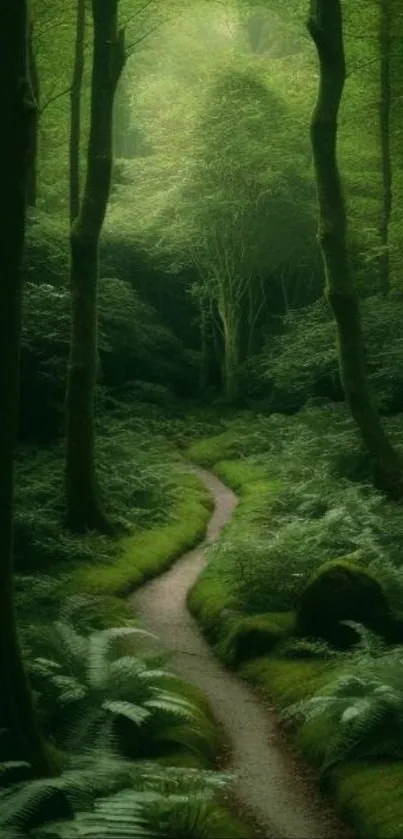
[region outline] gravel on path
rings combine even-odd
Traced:
[[[309,772],[294,756],[279,726],[275,712],[258,697],[249,686],[219,663],[186,606],[187,594],[206,564],[205,553],[207,545],[218,538],[222,529],[232,516],[238,500],[234,493],[212,474],[197,467],[197,472],[213,495],[215,506],[209,525],[206,540],[193,550],[182,556],[168,572],[146,584],[130,596],[130,601],[144,628],[160,637],[162,646],[170,651],[170,666],[177,674],[195,684],[207,695],[216,720],[222,727],[230,745],[230,752],[226,768],[236,773],[232,791],[242,813],[248,814],[259,827],[263,839],[352,839],[351,831],[339,821],[325,800],[321,797]]]

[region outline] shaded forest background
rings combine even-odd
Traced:
[[[144,782],[158,786],[162,810],[154,813],[142,798],[149,834],[157,818],[159,835],[179,835],[175,801],[165,818],[174,770],[191,823],[203,789],[210,803],[200,817],[206,826],[217,814],[210,791],[227,785],[216,768],[217,737],[204,696],[134,656],[110,655],[110,642],[137,631],[124,596],[202,539],[211,511],[211,498],[184,461],[189,459],[213,470],[240,495],[240,508],[218,543],[207,550],[208,565],[189,595],[189,604],[218,655],[230,666],[277,649],[248,672],[250,680],[274,691],[282,708],[324,686],[335,661],[342,681],[335,691],[332,743],[340,761],[364,755],[370,772],[378,772],[374,755],[387,759],[384,781],[401,790],[401,741],[387,732],[400,730],[403,702],[400,653],[403,630],[401,475],[403,388],[403,250],[400,219],[403,196],[403,16],[396,0],[353,0],[343,3],[346,79],[338,122],[338,159],[347,212],[350,272],[329,272],[329,229],[335,255],[343,244],[343,202],[333,189],[318,225],[318,167],[311,121],[320,81],[317,55],[306,25],[307,2],[202,1],[185,9],[174,0],[66,0],[62,8],[52,0],[32,0],[27,70],[37,108],[31,111],[24,257],[18,444],[13,462],[11,407],[0,414],[11,437],[0,436],[3,471],[4,545],[0,661],[1,680],[11,689],[0,694],[0,717],[5,723],[0,762],[29,757],[34,774],[56,776],[64,804],[56,813],[70,820],[76,803],[66,812],[70,769],[81,771],[80,795],[95,778],[100,787],[88,793],[90,805],[111,780],[139,796]],[[337,294],[361,314],[369,380],[351,373],[361,322],[334,317]],[[326,40],[326,14],[339,15],[340,3],[311,2],[311,23],[322,22],[317,52]],[[327,763],[322,724],[310,727],[306,742],[318,767]],[[121,756],[158,762],[158,778],[142,769],[122,782]],[[94,731],[118,735],[114,755],[91,751]],[[223,807],[215,836],[248,835]],[[341,71],[343,40],[333,26],[330,71]],[[74,754],[63,718],[68,704],[67,723],[79,723]],[[353,729],[337,716],[339,688]],[[109,796],[99,819],[115,823]],[[401,805],[386,817],[398,832]],[[197,770],[194,789],[185,786],[188,768]],[[348,588],[333,596],[338,573]],[[129,668],[122,688],[112,673]],[[31,830],[30,815],[23,801],[25,834]],[[364,810],[375,801],[368,783]],[[108,120],[114,100],[112,149]],[[371,833],[361,814],[361,836]],[[9,824],[0,806],[0,827]],[[360,623],[345,630],[344,618]]]
[[[99,399],[107,389],[153,401],[175,397],[222,399],[239,406],[258,405],[270,410],[295,411],[311,397],[342,399],[331,314],[323,298],[322,264],[316,242],[316,201],[308,127],[317,85],[316,57],[304,28],[304,3],[294,2],[285,14],[275,1],[269,9],[204,3],[179,14],[160,14],[150,4],[128,24],[134,45],[119,83],[115,112],[115,156],[112,192],[101,245]],[[68,254],[69,135],[71,70],[75,33],[75,10],[67,3],[59,19],[50,3],[35,1],[33,45],[38,78],[40,106],[35,208],[31,208],[25,260],[26,289],[22,365],[21,440],[53,440],[63,426],[64,380],[69,337]],[[394,18],[391,57],[391,153],[393,161],[393,202],[389,228],[390,294],[385,299],[382,271],[384,217],[380,125],[379,3],[366,3],[366,15],[357,1],[346,8],[345,33],[348,78],[340,121],[339,160],[348,202],[352,262],[362,301],[372,383],[383,413],[401,411],[403,396],[399,373],[402,253],[399,229],[402,177],[401,144],[401,15]],[[92,34],[88,23],[83,91],[82,176],[85,169]]]

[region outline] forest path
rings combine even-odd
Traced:
[[[295,759],[280,729],[273,709],[257,697],[252,690],[235,675],[223,668],[202,636],[196,622],[186,609],[187,594],[205,565],[205,552],[207,545],[218,538],[223,527],[230,519],[237,504],[236,495],[212,474],[197,467],[197,473],[212,493],[215,503],[215,508],[209,524],[206,540],[194,549],[182,556],[168,572],[146,584],[129,598],[144,628],[158,635],[162,645],[171,652],[170,666],[177,674],[195,684],[208,696],[215,718],[224,730],[231,749],[226,768],[236,774],[232,792],[245,819],[249,818],[259,825],[263,839],[346,839],[352,835],[320,797],[313,780],[308,773]]]

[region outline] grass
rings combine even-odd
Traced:
[[[251,634],[248,654],[248,631],[255,623],[245,613],[228,571],[226,578],[219,553],[213,556],[188,596],[189,607],[213,645],[216,653],[228,666],[235,667],[240,676],[257,688],[281,710],[298,701],[310,698],[328,682],[330,674],[336,675],[339,662],[316,658],[282,658],[281,643],[276,643],[263,655],[256,652]],[[400,839],[403,834],[403,763],[399,761],[346,761],[330,774],[330,790],[337,809],[363,839]],[[188,450],[188,456],[196,462],[211,469],[239,494],[240,501],[232,521],[226,528],[224,539],[230,534],[236,540],[239,534],[251,533],[263,516],[281,524],[282,506],[276,502],[287,477],[280,469],[272,474],[263,459],[253,456],[248,457],[245,445],[239,446],[239,436],[235,425],[222,434],[195,443]],[[324,746],[334,734],[330,722],[316,720],[295,724],[290,729],[301,752],[314,767],[319,768],[324,754]],[[272,640],[278,635],[279,641],[292,632],[292,616],[288,613],[268,614],[256,616]],[[240,637],[243,641],[241,656],[236,653]],[[294,461],[293,479],[297,478],[298,466]]]
[[[181,489],[180,496],[172,512],[170,521],[166,524],[160,525],[120,539],[120,551],[114,562],[96,563],[78,568],[72,578],[72,585],[75,590],[101,595],[123,595],[136,588],[144,582],[165,570],[183,553],[195,545],[204,535],[212,511],[212,501],[209,492],[194,474],[182,474],[181,479]]]
[[[206,468],[213,468],[219,461],[227,459],[230,460],[238,455],[238,449],[237,442],[231,430],[228,430],[204,440],[199,440],[190,446],[187,451],[188,458],[193,461]]]
[[[359,832],[360,836],[372,839],[400,839],[403,834],[403,806],[402,797],[403,775],[403,763],[400,761],[370,763],[364,762],[350,763],[337,772],[337,802],[343,815]]]

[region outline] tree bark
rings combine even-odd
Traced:
[[[36,207],[37,197],[37,175],[38,153],[39,125],[39,113],[40,91],[39,74],[34,47],[33,36],[33,26],[31,22],[29,33],[29,75],[32,92],[36,105],[30,124],[29,161],[27,189],[27,202],[29,207]]]
[[[114,129],[114,141],[115,155],[117,159],[125,158],[127,159],[133,157],[132,149],[133,143],[131,134],[130,113],[130,107],[129,96],[127,86],[122,78],[118,89],[115,104]]]
[[[392,210],[392,169],[390,128],[391,110],[391,37],[392,15],[391,0],[380,0],[379,40],[380,62],[380,99],[379,110],[382,182],[382,204],[380,226],[379,230],[380,236],[381,252],[379,260],[379,270],[381,290],[385,296],[388,294],[390,285],[389,229]]]
[[[383,428],[372,395],[368,379],[358,297],[348,255],[346,210],[337,161],[336,147],[337,135],[337,119],[345,81],[345,61],[340,0],[310,0],[309,32],[316,46],[320,68],[319,90],[311,121],[311,135],[319,208],[319,239],[325,271],[325,291],[336,321],[341,379],[347,401],[364,443],[373,461],[377,483],[392,497],[397,499],[403,497],[403,482],[402,465]]]
[[[12,552],[13,546],[13,490],[14,472],[13,468],[18,420],[20,336],[21,332],[22,262],[25,231],[27,190],[32,124],[35,120],[35,108],[29,80],[29,56],[27,3],[22,0],[2,0],[0,7],[0,92],[2,107],[3,129],[1,135],[0,176],[0,205],[1,213],[0,236],[0,428],[0,726],[6,733],[0,737],[0,759],[23,759],[29,761],[37,775],[49,774],[51,767],[38,726],[32,697],[23,664],[17,629],[14,601]]]
[[[85,39],[86,17],[86,0],[77,0],[76,34],[73,73],[70,97],[71,105],[70,134],[70,223],[72,224],[78,215],[80,206],[80,153],[81,131],[81,99],[83,78],[85,63]]]
[[[118,30],[117,19],[118,0],[92,0],[94,39],[91,98],[91,113],[86,182],[79,213],[71,228],[71,264],[72,332],[66,396],[66,477],[67,521],[72,531],[81,532],[89,528],[110,533],[111,527],[102,508],[97,490],[95,472],[94,403],[97,372],[98,345],[97,336],[97,298],[99,241],[110,192],[112,164],[113,105],[115,92],[125,61],[124,32]]]

